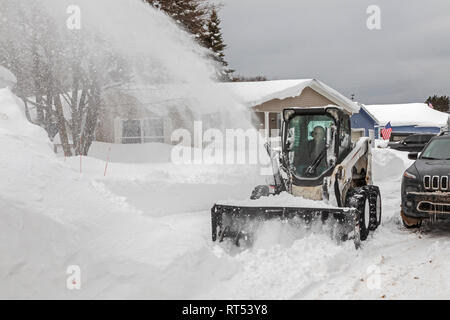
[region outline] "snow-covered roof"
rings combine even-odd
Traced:
[[[229,89],[236,97],[242,103],[250,107],[256,106],[268,101],[276,99],[282,100],[291,97],[300,96],[304,89],[308,87],[314,90],[328,99],[352,113],[358,112],[360,108],[358,105],[335,90],[321,82],[315,79],[298,79],[296,80],[280,80],[266,81],[244,82],[233,82],[221,84]]]
[[[449,114],[432,109],[427,104],[421,103],[410,103],[408,104],[397,104],[375,105],[363,105],[363,107],[376,122],[379,126],[385,126],[389,121],[392,126],[406,126],[429,127],[442,127],[446,125],[449,118]]]

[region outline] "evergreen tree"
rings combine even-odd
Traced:
[[[193,35],[201,44],[205,32],[204,25],[207,9],[205,4],[205,0],[144,0],[157,9],[161,10],[171,17],[174,21]]]
[[[212,51],[212,58],[226,67],[228,64],[224,59],[224,50],[226,46],[223,41],[223,38],[220,26],[221,21],[218,16],[215,7],[211,11],[210,17],[207,22],[206,27],[206,31],[204,35],[203,43],[205,47]]]
[[[212,52],[211,53],[210,56],[223,67],[219,74],[219,79],[224,80],[231,80],[231,74],[234,70],[227,69],[228,64],[225,59],[224,51],[227,45],[224,42],[222,33],[220,25],[221,21],[217,13],[217,9],[214,7],[212,7],[210,15],[205,27],[206,31],[203,37],[203,45]]]
[[[156,8],[164,12],[174,20],[178,24],[187,31],[194,36],[198,43],[210,51],[209,57],[218,63],[217,78],[223,81],[231,81],[233,70],[227,68],[228,64],[225,60],[224,53],[226,46],[224,42],[220,25],[221,21],[217,12],[217,6],[209,4],[206,0],[143,0]]]
[[[237,76],[233,76],[231,79],[231,82],[253,82],[268,81],[267,77],[263,76],[250,76],[250,77],[238,75]]]
[[[446,96],[441,96],[433,95],[435,96],[430,96],[426,101],[425,103],[430,104],[432,105],[434,109],[439,111],[448,113],[450,112],[449,107],[450,109],[450,97]]]

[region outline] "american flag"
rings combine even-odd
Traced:
[[[385,140],[389,140],[392,132],[392,127],[390,123],[390,121],[385,127],[384,129],[381,129],[381,134],[383,139]]]

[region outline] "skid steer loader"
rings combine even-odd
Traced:
[[[270,219],[278,219],[284,221],[303,221],[309,224],[314,221],[324,222],[332,220],[333,230],[332,234],[338,241],[353,239],[356,248],[360,247],[361,242],[367,238],[369,233],[377,228],[381,220],[381,199],[379,187],[372,185],[372,166],[371,139],[364,137],[352,143],[351,134],[350,112],[338,106],[326,106],[328,107],[288,108],[283,110],[281,137],[281,148],[275,151],[269,144],[265,145],[272,163],[273,177],[271,185],[256,186],[250,198],[254,200],[264,197],[275,197],[284,192],[296,197],[319,201],[311,207],[277,206],[258,206],[256,200],[254,206],[238,206],[217,203],[211,210],[212,232],[212,241],[221,241],[228,237],[238,245],[242,240],[251,241],[256,225]]]

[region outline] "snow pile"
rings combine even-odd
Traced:
[[[83,156],[80,174],[80,158],[58,158],[53,153],[47,136],[42,129],[27,122],[19,102],[8,89],[0,90],[0,108],[2,115],[0,122],[0,175],[3,181],[0,185],[0,282],[0,298],[189,298],[209,289],[220,279],[233,273],[235,263],[227,258],[219,259],[210,249],[210,224],[208,212],[215,200],[234,193],[236,197],[247,197],[254,182],[250,179],[242,183],[242,172],[249,172],[257,178],[257,171],[251,171],[249,167],[237,168],[190,166],[178,166],[170,163],[152,164],[110,164],[107,176],[103,176],[105,161]],[[82,272],[82,289],[77,291],[66,290],[66,268],[71,265],[79,265]]]
[[[356,251],[351,241],[338,245],[320,228],[295,227],[270,221],[260,229],[255,246],[251,248],[229,248],[226,243],[211,243],[210,209],[217,199],[232,199],[245,204],[253,186],[262,183],[257,166],[229,166],[175,165],[171,163],[111,163],[104,177],[105,161],[83,156],[80,174],[80,158],[58,158],[53,154],[46,135],[42,129],[27,123],[19,101],[6,89],[0,91],[0,175],[2,179],[0,186],[0,298],[116,299],[120,298],[187,299],[305,299],[417,298],[446,298],[450,285],[442,277],[450,272],[448,235],[450,226],[444,224],[415,233],[403,229],[398,225],[401,174],[410,163],[405,153],[387,149],[373,149],[374,183],[380,185],[383,202],[383,225],[364,242],[362,250]],[[66,270],[69,265],[79,265],[81,269],[81,290],[66,290]],[[370,286],[373,268],[379,271],[380,287]],[[294,203],[288,195],[281,195],[279,203]],[[306,204],[302,198],[297,203]]]
[[[403,152],[389,149],[382,149],[378,148],[372,150],[373,154],[373,176],[374,180],[379,181],[384,181],[392,179],[396,180],[402,176],[404,172],[414,161],[408,159],[408,153]]]
[[[233,258],[241,267],[233,276],[217,285],[213,290],[203,293],[200,298],[209,299],[307,299],[321,289],[324,284],[345,273],[351,266],[357,255],[351,242],[345,243],[339,247],[328,235],[311,232],[305,232],[301,234],[297,234],[293,242],[285,240],[290,236],[282,233],[277,238],[261,239],[253,249],[244,251],[238,254]],[[225,256],[228,254],[218,251],[218,256]],[[287,231],[280,227],[279,231]]]
[[[378,105],[364,105],[364,107],[374,118],[380,126],[384,126],[390,122],[392,126],[406,126],[429,127],[436,127],[440,128],[446,126],[448,119],[448,114],[430,108],[427,104],[421,103],[412,103],[408,104],[400,104]]]
[[[41,272],[50,267],[54,261],[61,259],[73,248],[75,239],[70,239],[70,230],[62,227],[57,216],[57,210],[53,211],[50,204],[55,198],[56,191],[53,187],[60,167],[55,159],[51,157],[51,147],[46,134],[42,129],[29,123],[25,118],[23,107],[15,96],[7,89],[1,89],[0,94],[0,144],[2,151],[0,155],[0,175],[2,179],[0,186],[0,257],[0,276],[2,285],[0,289],[0,297],[6,298],[23,297],[31,297],[40,291],[45,292],[45,286],[51,285],[54,279],[51,275]],[[58,192],[65,191],[64,184],[60,184]],[[54,166],[54,170],[49,170]]]
[[[165,163],[170,162],[173,145],[158,143],[132,144],[114,144],[94,141],[89,151],[89,156],[98,159],[105,161],[109,159],[110,162],[125,163]]]
[[[1,66],[0,67],[0,88],[9,87],[10,87],[14,86],[17,82],[17,80],[15,76],[7,69]]]
[[[30,139],[35,139],[35,141],[41,141],[44,137],[47,141],[48,139],[42,129],[31,124],[27,120],[25,116],[25,110],[22,101],[13,94],[9,88],[0,89],[0,131],[2,134],[15,135],[26,137]]]
[[[375,142],[375,147],[378,148],[387,148],[389,144],[390,141],[388,140],[380,139],[376,139]]]

